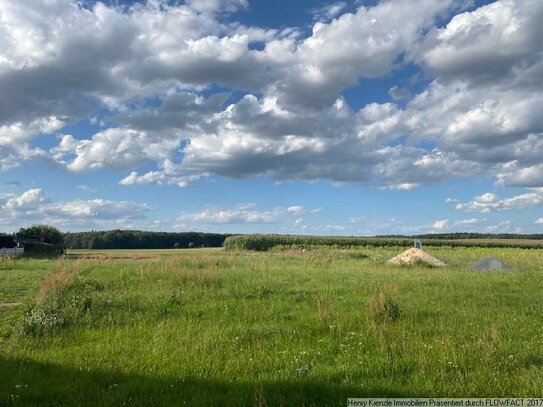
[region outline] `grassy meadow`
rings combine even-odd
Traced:
[[[384,262],[405,249],[400,247],[347,249],[275,250],[261,253],[215,249],[112,251],[73,251],[61,260],[21,259],[0,259],[0,405],[38,405],[342,406],[349,397],[479,397],[543,397],[543,249],[430,247],[426,251],[449,264],[442,268],[389,266]],[[465,269],[470,264],[491,255],[514,267],[514,272],[476,272]]]

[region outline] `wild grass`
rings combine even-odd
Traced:
[[[432,248],[429,252],[450,265],[444,268],[398,267],[386,265],[385,260],[400,252],[402,248],[342,249],[317,248],[301,254],[291,250],[254,253],[201,250],[123,254],[103,252],[108,258],[65,259],[58,261],[19,260],[0,265],[1,294],[9,294],[7,300],[25,302],[24,306],[9,310],[9,329],[3,330],[0,345],[0,405],[148,405],[321,406],[344,405],[347,397],[408,396],[484,397],[543,396],[543,330],[540,319],[543,312],[543,257],[540,249]],[[475,272],[465,269],[470,263],[487,256],[497,257],[514,268],[514,272]],[[62,322],[45,318],[52,315],[62,318]],[[19,329],[25,325],[39,328]]]

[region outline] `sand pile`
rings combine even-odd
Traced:
[[[505,264],[494,258],[487,257],[469,266],[469,270],[489,271],[490,270],[511,270],[510,266]]]
[[[445,266],[447,265],[440,260],[423,251],[422,249],[415,248],[411,248],[389,260],[386,262],[390,264],[401,265],[406,265],[425,264],[436,267]]]

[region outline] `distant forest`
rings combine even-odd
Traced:
[[[28,246],[30,241],[41,241],[47,244],[57,244],[69,249],[158,249],[210,247],[223,247],[226,238],[233,235],[229,234],[190,232],[175,233],[171,232],[158,232],[131,230],[94,231],[73,233],[62,233],[53,227],[45,225],[39,225],[26,229],[22,229],[16,234],[0,234],[0,247],[15,247],[17,241],[22,242]],[[474,233],[443,233],[439,234],[425,234],[416,236],[396,235],[384,235],[364,238],[344,237],[352,243],[352,239],[360,239],[359,244],[368,244],[369,240],[404,239],[418,238],[432,241],[483,239],[494,240],[504,239],[515,240],[543,240],[543,234],[496,234]],[[301,239],[310,238],[307,236],[269,235],[251,235],[253,239],[259,236],[268,239],[272,236],[279,238],[296,238]],[[332,237],[335,244],[342,237]]]
[[[190,232],[177,233],[169,232],[157,232],[130,230],[113,230],[109,231],[95,231],[75,233],[64,233],[64,244],[67,249],[162,249],[200,247],[221,247],[226,238],[231,235],[225,234]]]

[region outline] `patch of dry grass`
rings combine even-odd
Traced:
[[[49,297],[55,296],[72,286],[81,272],[82,268],[82,261],[68,262],[59,259],[53,271],[46,275],[44,279],[40,282],[38,290],[37,299],[38,302],[42,302]]]

